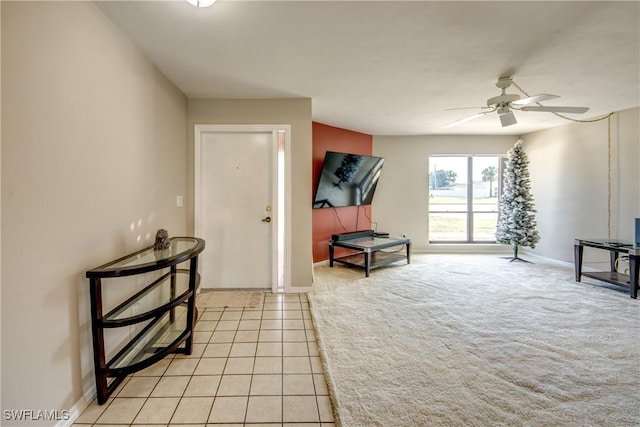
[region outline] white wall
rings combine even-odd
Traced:
[[[0,103],[0,163],[1,165],[2,154],[2,140],[1,136],[2,132],[2,125],[1,127],[2,119],[1,120],[2,114],[1,101]],[[0,199],[0,242],[2,241],[1,225],[2,221],[2,211],[1,196]],[[0,320],[2,317],[2,312],[1,305],[2,298],[1,294],[2,284],[1,273],[0,276]],[[2,11],[1,4],[0,6],[0,46],[2,45],[1,40],[2,40],[1,33]],[[0,273],[2,270],[2,250],[1,252],[2,245],[0,244]],[[2,79],[1,67],[2,69],[1,49],[0,47],[0,83]],[[1,367],[0,370],[0,384],[2,384],[2,372]],[[0,348],[1,346],[2,338],[1,327],[0,328]],[[2,362],[1,351],[0,352],[0,366],[2,366]],[[0,402],[2,402],[2,398],[1,387],[0,388]],[[0,189],[2,182],[0,173],[0,175]],[[1,92],[1,82],[0,85],[0,94]]]
[[[412,241],[412,250],[429,250],[428,235],[429,226],[428,221],[428,158],[433,155],[505,155],[518,138],[511,136],[373,136],[373,154],[385,158],[382,175],[377,188],[373,203],[373,222],[378,222],[378,230],[388,232],[392,235],[406,234]],[[432,245],[432,250],[462,250],[462,247],[454,248],[450,245]],[[480,250],[480,245],[473,245],[473,251]]]
[[[187,193],[187,100],[91,2],[1,2],[2,20],[2,237],[2,409],[69,410],[93,384],[88,285],[84,271],[150,243],[158,228],[167,228],[172,236],[187,233],[186,209],[175,208],[176,195]]]
[[[607,120],[591,123],[573,123],[547,130],[524,135],[524,148],[528,155],[532,189],[535,199],[539,229],[541,239],[534,252],[541,255],[565,261],[573,261],[573,243],[575,238],[608,238],[608,131]],[[640,108],[615,113],[611,121],[612,156],[611,167],[611,237],[633,242],[633,219],[640,216],[640,142],[639,128]],[[585,259],[589,262],[608,260],[608,254],[602,251],[585,250]]]
[[[530,161],[529,168],[539,230],[541,238],[533,252],[539,255],[569,262],[573,262],[573,240],[582,237],[607,237],[608,210],[607,205],[607,142],[607,120],[594,123],[574,123],[521,136]],[[486,154],[505,155],[519,137],[491,136],[373,136],[373,154],[385,157],[385,164],[373,205],[373,221],[378,223],[378,230],[389,232],[393,235],[405,234],[411,238],[415,250],[439,251],[448,250],[461,251],[463,247],[448,245],[428,245],[428,195],[427,181],[429,156],[439,154]],[[640,108],[617,112],[612,118],[612,164],[611,237],[631,241],[633,237],[634,218],[640,217],[640,143],[639,126]],[[602,262],[608,262],[608,254],[597,251],[585,251],[587,266],[596,266]],[[466,246],[469,251],[485,250],[480,245]]]
[[[199,124],[291,124],[291,197],[292,201],[291,214],[292,233],[291,238],[291,284],[292,288],[309,288],[312,284],[312,223],[311,219],[312,201],[311,167],[312,163],[312,133],[311,100],[307,98],[288,99],[188,99],[189,169],[189,196],[187,205],[189,210],[189,229],[193,230],[193,151],[194,125]]]

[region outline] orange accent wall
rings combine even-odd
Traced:
[[[362,230],[371,229],[371,206],[362,206],[360,207],[349,207],[314,209],[312,213],[313,245],[313,262],[328,260],[328,242],[332,234]],[[332,151],[368,155],[372,155],[372,148],[373,136],[314,122],[312,122],[312,167],[313,187],[312,192],[314,196],[326,151]],[[336,249],[336,255],[341,254]]]

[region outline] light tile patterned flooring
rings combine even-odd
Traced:
[[[254,308],[234,308],[226,307],[201,309],[194,334],[193,354],[169,356],[151,367],[127,377],[105,405],[99,405],[94,401],[75,422],[74,427],[140,426],[241,427],[334,427],[332,409],[320,359],[306,294],[276,294],[266,293],[263,306]]]

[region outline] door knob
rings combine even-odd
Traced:
[[[260,221],[264,222],[269,223],[271,222],[271,217],[268,216],[264,218]]]

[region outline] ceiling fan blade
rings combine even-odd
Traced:
[[[566,113],[570,113],[581,114],[587,112],[589,109],[589,107],[571,107],[549,106],[524,106],[520,109],[523,111],[551,112]]]
[[[516,118],[512,111],[509,111],[509,112],[502,114],[499,115],[501,122],[503,127],[509,126],[517,123],[517,122]]]
[[[483,116],[491,111],[487,112],[483,112],[461,119],[451,122],[443,126],[443,128],[450,128],[460,124],[463,123],[473,120],[482,116]]]
[[[537,95],[536,95],[525,98],[520,99],[512,102],[513,105],[526,105],[543,101],[555,98],[559,98],[559,96],[557,95],[545,94],[539,94]]]
[[[489,109],[493,107],[481,106],[477,106],[479,107],[462,107],[450,108],[443,110],[446,111],[460,110],[469,109]]]

